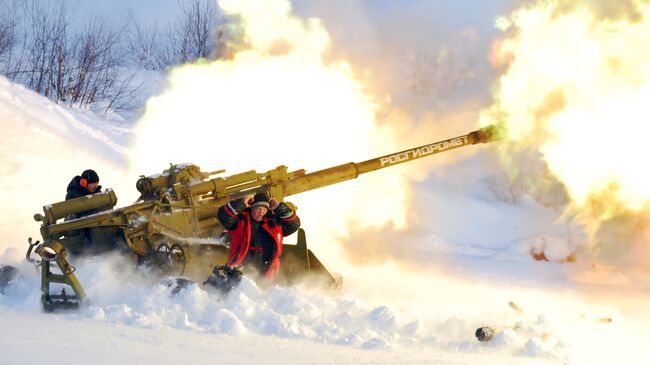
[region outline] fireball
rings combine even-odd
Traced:
[[[558,2],[551,1],[518,10],[509,17],[500,19],[497,24],[512,36],[501,42],[497,52],[497,61],[507,64],[507,71],[500,79],[495,104],[489,112],[505,114],[512,139],[534,144],[543,154],[551,171],[565,184],[575,203],[585,205],[590,197],[612,190],[611,198],[631,209],[641,209],[650,200],[650,172],[643,166],[650,147],[644,140],[650,129],[647,119],[646,106],[650,91],[650,21],[645,20],[650,13],[650,8],[639,1],[638,6],[644,17],[641,21],[599,19],[586,7],[558,14]]]
[[[356,76],[353,68],[346,60],[328,58],[330,38],[322,23],[317,19],[304,20],[292,15],[289,0],[222,0],[217,2],[224,13],[236,19],[244,46],[227,59],[205,60],[177,67],[169,73],[166,90],[148,101],[146,111],[137,126],[131,169],[135,175],[158,173],[170,163],[191,162],[210,172],[224,167],[228,175],[252,169],[263,172],[282,164],[288,166],[290,171],[304,168],[311,171],[352,161],[360,161],[389,152],[395,143],[388,127],[378,127],[374,118],[380,106],[375,97]],[[345,236],[347,223],[353,216],[359,225],[380,225],[391,222],[400,227],[405,221],[406,182],[404,176],[385,174],[371,182],[365,178],[288,198],[303,208],[299,211],[304,225],[318,229],[324,226],[338,236]]]
[[[646,136],[650,135],[647,108],[650,92],[650,8],[646,2],[630,1],[635,16],[621,16],[617,6],[611,6],[604,14],[598,3],[555,1],[540,1],[533,5],[521,8],[496,22],[505,35],[496,45],[493,60],[504,69],[495,92],[495,104],[483,114],[488,118],[504,118],[507,122],[511,141],[517,146],[535,149],[540,152],[550,171],[565,187],[570,197],[571,214],[578,214],[591,228],[593,234],[602,227],[600,223],[631,212],[644,213],[650,200],[650,171],[646,166],[646,159],[650,154],[650,146]]]

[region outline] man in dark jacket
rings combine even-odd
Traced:
[[[227,265],[233,267],[242,267],[245,273],[256,272],[263,276],[266,283],[272,283],[277,276],[280,266],[280,256],[282,252],[282,244],[283,238],[297,231],[300,226],[300,220],[293,210],[289,208],[286,204],[269,197],[263,193],[256,193],[252,199],[235,199],[219,208],[217,216],[219,220],[230,233],[232,237],[229,258]]]
[[[127,246],[121,244],[120,236],[116,236],[116,229],[113,227],[93,227],[67,232],[66,236],[70,239],[75,236],[79,238],[76,244],[70,243],[67,251],[74,255],[93,254],[97,254],[108,251],[125,248]],[[67,189],[66,200],[82,197],[101,192],[102,188],[99,184],[99,175],[93,170],[89,169],[82,172],[82,174],[74,177],[68,185]],[[110,209],[109,207],[103,207],[80,212],[66,216],[64,220],[66,221],[83,217]]]
[[[74,177],[67,186],[67,192],[65,200],[68,200],[101,192],[101,187],[99,184],[99,175],[93,170],[89,169],[82,172],[82,174]],[[80,218],[98,212],[94,210],[90,210],[88,211],[82,212],[66,217],[67,220]]]

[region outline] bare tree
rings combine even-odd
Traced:
[[[30,37],[24,40],[28,55],[22,70],[19,70],[19,79],[34,90],[47,96],[56,99],[60,96],[60,85],[56,85],[64,76],[67,56],[67,31],[69,26],[64,1],[51,1],[35,0],[23,2],[22,7]]]
[[[101,18],[91,18],[86,25],[74,34],[70,32],[71,19],[64,0],[25,0],[21,2],[16,1],[19,16],[14,12],[8,21],[0,21],[0,45],[9,44],[0,49],[7,49],[8,56],[0,58],[7,76],[58,102],[64,102],[85,107],[100,101],[104,102],[112,108],[117,108],[128,104],[126,94],[132,100],[139,87],[131,87],[135,71],[125,71],[125,50],[122,44],[124,27],[119,28],[110,26]]]
[[[13,16],[9,13],[5,11],[10,9],[4,9],[5,8],[4,4],[0,3],[0,7],[4,8],[0,13],[0,21],[0,58],[5,57],[10,54],[14,46],[16,39],[16,22]]]
[[[220,56],[227,34],[224,30],[226,22],[225,18],[221,16],[213,0],[189,0],[184,2],[178,2],[182,12],[181,18],[174,22],[169,24],[161,31],[156,24],[147,28],[141,25],[131,13],[130,18],[130,25],[131,29],[128,44],[137,63],[147,69],[162,70],[170,66],[194,61],[200,58],[215,58]]]
[[[189,56],[188,61],[194,59],[208,57],[213,48],[212,36],[217,24],[217,14],[214,1],[208,1],[192,0],[188,6],[181,6],[184,15],[182,25],[184,38],[183,40],[184,48],[188,51],[187,55]]]
[[[81,34],[77,36],[71,49],[73,62],[69,73],[67,89],[70,99],[70,103],[78,103],[82,105],[87,105],[101,99],[111,98],[118,76],[118,68],[123,65],[124,56],[120,49],[120,41],[119,32],[110,29],[102,19],[91,19]]]
[[[144,81],[136,82],[135,80],[140,70],[139,69],[135,69],[128,73],[124,72],[121,73],[122,77],[118,78],[114,84],[113,91],[111,95],[106,100],[105,114],[110,110],[117,111],[134,109],[137,105],[136,99],[137,100],[144,87]]]
[[[131,107],[143,84],[136,85],[139,69],[162,70],[172,65],[190,62],[200,58],[212,58],[220,56],[227,35],[224,18],[220,16],[214,0],[179,0],[181,15],[176,22],[168,24],[163,31],[158,31],[157,26],[147,27],[138,23],[133,15],[129,13],[129,27],[110,25],[100,18],[91,18],[84,27],[73,26],[73,18],[65,0],[12,0],[12,7],[6,7],[9,11],[0,13],[0,71],[12,80],[26,85],[32,89],[58,102],[86,107],[100,103],[113,110]]]
[[[142,25],[130,10],[128,16],[129,32],[126,33],[126,43],[134,62],[145,69],[152,70],[161,70],[168,66],[159,56],[160,43],[161,37],[157,29],[157,24],[147,27]]]
[[[1,11],[0,14],[0,27],[3,31],[3,50],[0,56],[0,72],[13,81],[24,72],[23,65],[28,54],[26,48],[27,30],[25,27],[23,5],[19,2],[15,0],[8,4],[0,2]]]
[[[179,2],[180,7],[183,14],[180,20],[174,24],[168,26],[166,33],[166,38],[163,49],[163,59],[165,59],[171,64],[179,64],[191,62],[201,58],[208,58],[213,54],[214,46],[214,37],[217,33],[217,28],[220,22],[220,18],[214,1],[208,0],[191,0],[184,3]]]

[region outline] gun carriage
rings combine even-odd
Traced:
[[[140,264],[149,265],[163,275],[184,276],[191,280],[202,281],[209,275],[213,267],[227,263],[229,246],[228,235],[216,217],[218,207],[232,199],[260,192],[264,192],[280,201],[290,196],[355,178],[359,175],[465,146],[492,141],[497,138],[498,126],[489,126],[464,135],[357,163],[352,162],[309,173],[302,169],[289,172],[285,165],[262,173],[252,170],[225,177],[213,177],[226,171],[202,172],[198,166],[191,164],[172,165],[160,174],[140,178],[135,185],[141,195],[134,204],[115,209],[117,198],[115,192],[109,188],[104,192],[43,206],[43,214],[35,214],[34,219],[41,223],[42,243],[29,241],[27,259],[31,261],[32,250],[41,256],[42,282],[42,304],[46,311],[77,306],[87,297],[70,261],[76,256],[86,254],[100,254],[115,250],[128,252]],[[278,279],[281,284],[291,284],[300,278],[308,277],[325,286],[334,286],[338,282],[307,246],[304,229],[299,229],[297,244],[284,244],[281,257],[282,263]],[[70,215],[93,210],[97,213],[78,219],[62,220]],[[63,284],[62,292],[55,294],[51,286],[56,283]],[[73,294],[65,293],[66,285],[72,288]]]

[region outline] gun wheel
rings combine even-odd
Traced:
[[[154,262],[163,275],[179,276],[183,274],[185,269],[185,254],[181,245],[176,243],[171,246],[171,247],[165,243],[159,245],[154,253]]]

